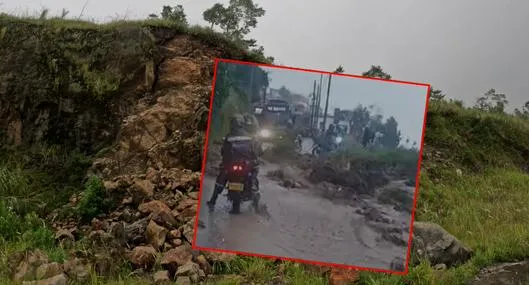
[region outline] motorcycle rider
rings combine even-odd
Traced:
[[[331,124],[325,134],[325,141],[326,147],[327,149],[331,149],[331,148],[334,144],[335,143],[334,140],[336,138],[337,134],[337,130],[335,125],[333,124]]]
[[[303,138],[301,134],[302,133],[298,133],[296,136],[295,140],[295,144],[296,146],[299,150],[300,152],[302,149],[302,144]]]
[[[217,176],[213,193],[210,199],[207,203],[210,208],[213,208],[219,195],[222,193],[227,183],[227,172],[225,166],[229,165],[234,160],[233,153],[227,152],[230,147],[230,143],[227,138],[239,136],[248,136],[253,138],[251,131],[252,131],[254,126],[249,126],[247,118],[236,113],[230,120],[230,128],[229,132],[226,136],[221,150],[222,160],[220,164],[220,172]],[[258,189],[258,183],[257,178],[258,170],[257,166],[258,162],[258,157],[262,152],[259,143],[253,140],[250,153],[245,153],[250,159],[252,166],[252,186],[254,189]],[[232,214],[236,214],[240,213],[240,209],[236,209],[232,208],[230,212]]]

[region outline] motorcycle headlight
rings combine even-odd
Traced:
[[[337,137],[336,139],[336,143],[339,144],[342,142],[343,138],[341,137]]]
[[[270,137],[272,135],[270,130],[266,129],[261,129],[259,133],[260,136],[266,138]]]

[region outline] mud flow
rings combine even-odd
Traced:
[[[350,195],[345,198],[340,197],[339,192],[351,192],[331,183],[314,183],[310,181],[310,169],[305,170],[275,162],[264,161],[260,168],[259,176],[261,193],[261,204],[257,210],[248,201],[241,205],[241,214],[235,215],[230,214],[231,205],[226,196],[226,192],[220,195],[214,208],[208,207],[207,201],[213,193],[215,182],[214,173],[206,173],[203,183],[199,220],[201,225],[197,233],[196,246],[203,248],[211,248],[315,261],[385,269],[392,269],[395,260],[405,261],[409,234],[410,212],[390,202],[382,203],[377,195]],[[406,186],[403,181],[391,181],[376,192],[383,193],[388,189],[399,189],[413,195],[414,188]],[[310,152],[312,141],[306,138],[302,144],[302,153]]]

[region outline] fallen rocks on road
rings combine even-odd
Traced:
[[[468,284],[473,285],[494,285],[499,284],[506,285],[510,285],[527,284],[529,281],[529,259],[524,261],[507,263],[503,263],[488,267],[481,270],[475,278]]]
[[[268,172],[267,176],[272,179],[280,182],[280,185],[286,188],[304,188],[307,186],[299,178],[300,176],[292,167],[288,166],[282,166],[275,170]]]
[[[465,262],[473,256],[473,251],[464,245],[452,235],[445,230],[440,226],[434,223],[426,222],[415,222],[413,234],[412,246],[413,266],[419,263],[420,259],[426,259],[433,265],[444,264],[448,267],[454,266]]]

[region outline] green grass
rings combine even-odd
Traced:
[[[45,214],[67,203],[72,194],[81,191],[87,168],[91,165],[91,158],[75,151],[69,152],[58,146],[35,145],[33,146],[10,147],[8,148],[0,147],[0,199],[10,202],[10,206],[14,207],[17,213],[24,215],[32,210]]]
[[[241,284],[241,281],[246,281],[255,282],[261,284],[271,282],[274,278],[278,276],[288,284],[298,285],[309,284],[327,284],[327,279],[318,275],[318,274],[304,268],[302,264],[291,262],[285,262],[281,265],[274,264],[273,260],[254,257],[237,256],[230,263],[220,266],[214,266],[215,273],[225,275],[225,274],[230,275],[242,275],[242,280],[226,280],[216,284]],[[282,270],[278,269],[282,266]]]
[[[529,216],[529,196],[526,189],[529,184],[529,175],[516,170],[498,169],[488,169],[485,174],[459,177],[454,175],[441,183],[433,183],[425,177],[421,180],[420,196],[418,201],[417,220],[434,222],[439,224],[465,244],[471,247],[475,251],[475,255],[467,264],[442,272],[435,272],[428,264],[424,263],[417,267],[412,268],[408,277],[387,276],[380,274],[368,273],[362,274],[363,284],[463,284],[474,276],[482,268],[495,263],[513,261],[529,257],[529,220],[525,217]]]
[[[269,62],[262,54],[248,51],[242,46],[229,40],[225,36],[210,29],[198,26],[184,26],[166,20],[156,19],[137,21],[115,21],[104,24],[97,24],[89,21],[60,19],[47,19],[43,20],[29,17],[16,17],[5,15],[0,15],[0,78],[9,83],[14,99],[19,101],[26,97],[42,101],[63,97],[105,100],[116,97],[132,82],[141,82],[147,71],[146,66],[151,65],[159,59],[156,41],[164,41],[178,35],[188,35],[202,42],[207,46],[225,51],[223,57],[259,62]]]
[[[446,161],[453,162],[458,166],[475,172],[479,172],[491,167],[507,168],[512,167],[524,168],[529,166],[529,121],[509,115],[485,112],[464,108],[453,103],[443,102],[432,102],[429,107],[427,122],[427,130],[425,134],[425,142],[429,149],[440,151]]]

